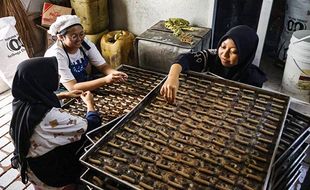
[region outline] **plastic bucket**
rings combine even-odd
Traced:
[[[294,32],[291,38],[289,48],[287,52],[287,57],[286,61],[285,68],[282,80],[282,91],[299,99],[302,99],[309,102],[310,88],[310,30],[300,30]]]
[[[77,16],[81,19],[81,23],[83,27],[86,34],[96,34],[101,32],[107,29],[109,22],[108,9],[108,5],[107,0],[71,0],[71,5],[75,12]]]

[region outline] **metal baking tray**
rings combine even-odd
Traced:
[[[187,75],[182,75],[176,103],[172,105],[166,103],[163,98],[159,96],[159,87],[150,93],[145,99],[123,118],[90,149],[79,159],[83,164],[114,179],[127,186],[134,189],[237,189],[266,189],[270,175],[271,167],[280,138],[291,98],[283,94],[268,91],[251,86],[190,71]]]
[[[300,177],[301,176],[301,172],[302,166],[300,165],[296,168],[296,172],[295,170],[288,179],[277,187],[278,188],[272,189],[274,190],[287,190],[291,189],[291,188],[296,182]]]
[[[274,169],[271,175],[271,185],[272,189],[278,189],[279,186],[281,186],[291,179],[291,176],[298,172],[298,170],[296,169],[304,159],[306,155],[306,151],[309,147],[310,146],[305,143],[304,143],[297,149],[295,154],[292,155],[287,159],[285,161],[280,167]]]
[[[101,126],[86,133],[86,137],[90,140],[92,144],[94,144],[107,132],[112,129],[112,127],[120,121],[122,117],[119,117],[109,122],[108,123]]]
[[[92,142],[91,144],[87,145],[84,147],[84,151],[86,152],[93,146]]]
[[[294,167],[295,170],[291,172],[289,176],[288,175],[284,182],[279,183],[277,187],[272,188],[272,190],[289,190],[292,185],[297,181],[301,174],[302,165],[297,165],[295,169]]]
[[[286,162],[286,160],[290,159],[294,154],[298,154],[297,150],[303,145],[310,136],[310,130],[306,130],[296,141],[294,141],[294,144],[290,146],[288,150],[283,153],[281,157],[274,162],[273,166],[274,168],[278,168],[281,167],[282,164]]]
[[[109,126],[114,123],[115,123],[135,106],[165,79],[166,75],[159,73],[139,68],[134,67],[127,65],[121,65],[116,70],[125,72],[128,76],[128,80],[123,83],[115,83],[103,86],[93,91],[92,92],[94,96],[95,104],[98,111],[101,116],[103,125],[96,132],[96,136],[103,136],[104,133],[109,130]],[[62,108],[67,111],[74,115],[84,116],[87,110],[85,104],[78,98],[72,99],[64,104]],[[92,142],[96,141],[87,135],[87,136]],[[102,134],[99,134],[99,131],[102,131]],[[87,133],[90,134],[95,131]]]
[[[293,162],[286,163],[288,164],[284,167],[280,169],[282,170],[276,171],[275,182],[276,180],[275,186],[279,185],[286,177],[286,179],[290,178],[288,176],[292,175],[291,173],[296,170],[296,168],[304,159],[306,155],[304,152],[306,151],[307,147],[304,149],[303,149],[302,153],[294,158],[295,159],[291,161]]]
[[[292,109],[289,109],[286,119],[278,149],[276,156],[276,159],[273,165],[277,167],[279,167],[284,160],[288,158],[291,153],[300,145],[304,143],[308,138],[310,135],[310,118]]]
[[[89,169],[88,169],[81,175],[80,179],[91,188],[93,189],[100,190],[124,190],[128,189],[128,187],[124,186],[111,178],[103,175],[103,174],[97,171]]]
[[[301,167],[297,170],[299,171],[295,173],[295,174],[291,179],[286,185],[284,188],[285,189],[292,189],[292,188],[297,181],[299,181],[297,180],[301,178],[302,172],[301,173],[302,166],[299,166]]]

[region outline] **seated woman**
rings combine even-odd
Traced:
[[[190,70],[201,72],[206,72],[208,71],[226,79],[232,80],[259,87],[262,87],[263,84],[267,79],[264,73],[259,68],[252,64],[253,59],[254,59],[258,43],[258,37],[255,31],[251,28],[245,25],[240,25],[229,30],[220,40],[216,50],[205,50],[197,52],[192,52],[185,54],[181,54],[176,62],[171,67],[167,79],[163,85],[160,92],[168,102],[173,103],[175,99],[179,84],[179,77],[180,73]]]
[[[12,94],[14,98],[12,103],[13,107],[13,113],[10,125],[10,132],[15,148],[13,157],[11,161],[12,166],[20,171],[22,180],[25,184],[29,181],[34,184],[36,190],[49,190],[76,189],[74,184],[77,184],[82,171],[82,167],[79,161],[79,156],[78,151],[82,146],[87,138],[84,135],[86,132],[100,126],[101,122],[99,115],[94,108],[94,102],[92,94],[88,91],[84,93],[80,91],[67,92],[66,97],[75,97],[80,96],[87,108],[86,119],[71,115],[60,108],[60,103],[55,93],[59,85],[59,80],[57,60],[54,56],[47,58],[34,58],[24,61],[18,65],[12,86]]]
[[[85,34],[79,18],[75,15],[64,15],[57,17],[56,21],[50,26],[49,33],[53,36],[57,36],[57,42],[47,50],[44,56],[49,57],[56,56],[59,67],[60,81],[64,87],[68,90],[78,89],[83,91],[95,89],[106,84],[110,84],[116,82],[122,82],[126,80],[127,76],[125,73],[114,70],[107,64],[94,44],[85,38]],[[93,79],[91,73],[92,65],[96,67],[100,72],[107,76]]]

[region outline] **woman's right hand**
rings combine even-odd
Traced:
[[[179,78],[176,76],[168,76],[167,80],[166,80],[161,88],[160,93],[165,99],[167,101],[170,103],[174,103],[176,98],[177,90],[178,92],[179,82]]]
[[[176,63],[170,67],[170,70],[167,79],[161,88],[160,93],[169,103],[174,103],[176,98],[177,90],[178,92],[179,82],[179,76],[182,70],[182,66],[180,64]]]
[[[117,82],[122,82],[126,81],[128,77],[125,73],[121,72],[115,72],[111,73],[104,77],[105,81],[107,84],[111,84]]]

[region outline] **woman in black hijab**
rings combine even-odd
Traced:
[[[254,59],[258,43],[258,37],[255,30],[245,25],[240,25],[229,30],[220,40],[216,50],[205,50],[197,52],[192,52],[180,55],[175,63],[171,67],[167,79],[162,87],[160,92],[168,102],[174,102],[178,88],[179,82],[179,73],[191,70],[199,72],[210,72],[227,79],[236,81],[251,85],[258,87],[262,87],[263,84],[267,79],[264,73],[259,68],[252,64],[253,59]]]
[[[10,126],[10,134],[13,140],[15,148],[14,153],[14,157],[11,159],[13,168],[19,168],[21,174],[22,182],[26,184],[30,180],[39,189],[51,189],[54,187],[60,188],[74,183],[78,180],[81,168],[76,152],[83,143],[83,139],[82,135],[89,129],[99,126],[101,122],[99,115],[94,110],[94,104],[92,94],[89,92],[82,93],[77,91],[68,93],[66,97],[75,97],[80,96],[87,106],[87,113],[86,120],[77,116],[73,116],[61,110],[58,96],[54,93],[58,88],[59,84],[57,59],[53,57],[47,58],[32,58],[23,62],[18,65],[14,78],[12,88],[12,94],[14,98],[12,103],[13,107],[13,114]]]

